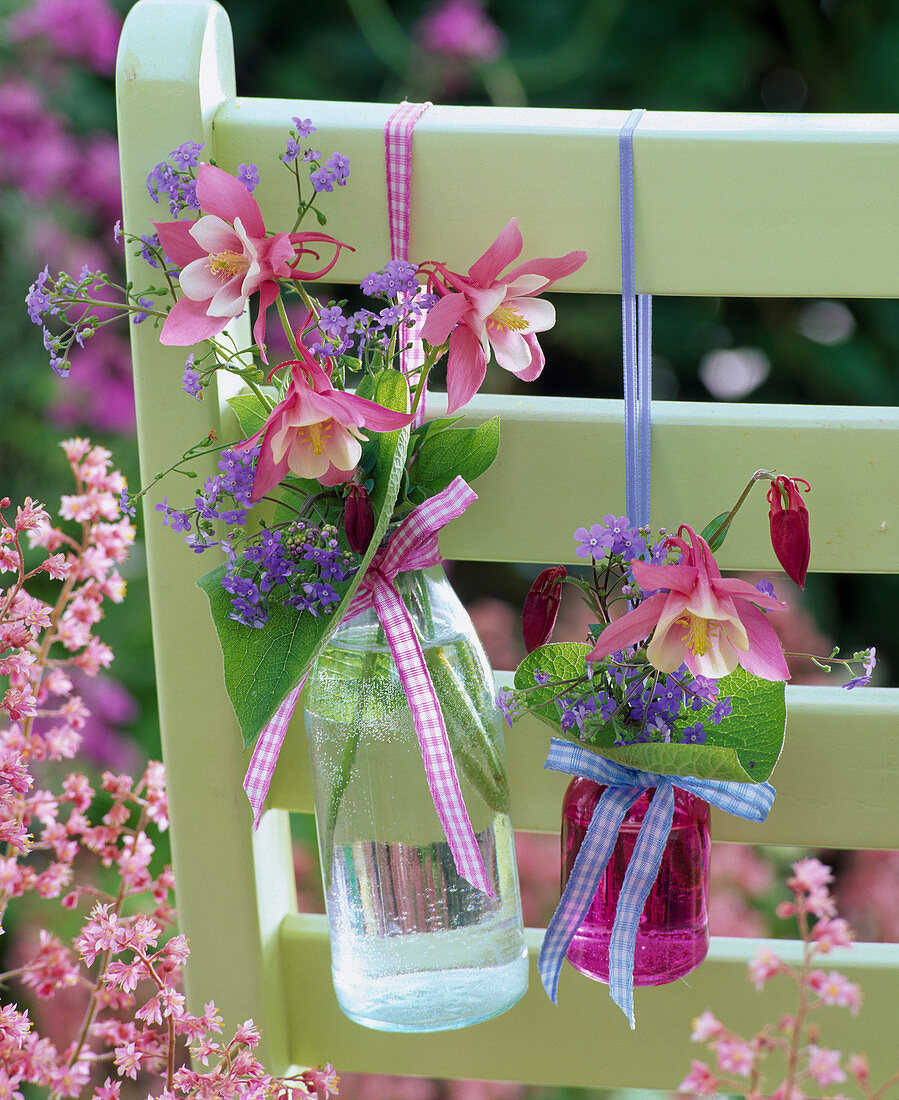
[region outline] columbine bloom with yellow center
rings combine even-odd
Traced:
[[[349,480],[362,455],[361,443],[368,439],[360,429],[366,427],[378,432],[394,431],[410,423],[414,416],[390,410],[350,392],[333,389],[328,374],[301,344],[299,348],[301,359],[279,365],[290,367],[291,377],[285,397],[270,413],[263,428],[249,439],[238,445],[238,449],[248,449],[261,441],[261,449],[257,465],[251,499],[256,502],[291,473],[298,477],[316,479],[325,485],[335,485]]]
[[[469,268],[467,276],[454,273],[441,264],[430,264],[429,289],[441,298],[430,310],[421,331],[422,338],[435,347],[449,341],[447,368],[448,412],[452,412],[466,404],[482,383],[491,351],[499,365],[527,382],[535,379],[542,371],[545,359],[534,334],[551,329],[556,317],[552,304],[534,296],[555,281],[577,270],[586,261],[586,252],[576,251],[559,258],[536,259],[522,264],[503,274],[502,269],[519,257],[523,244],[517,221],[513,217],[487,251]]]
[[[663,673],[672,673],[684,662],[694,675],[717,679],[734,671],[738,664],[752,674],[773,681],[791,678],[779,640],[762,610],[786,610],[786,605],[744,581],[722,577],[707,542],[685,524],[666,542],[682,551],[681,564],[656,565],[637,560],[630,562],[634,577],[641,588],[656,593],[642,600],[637,607],[606,627],[587,660],[596,661],[648,639],[647,660]],[[688,534],[689,544],[681,535]]]
[[[259,292],[259,309],[253,335],[265,361],[264,344],[266,311],[279,294],[278,279],[312,279],[321,277],[333,267],[341,248],[346,246],[323,233],[305,231],[267,236],[260,208],[243,182],[214,166],[202,163],[198,168],[196,194],[204,215],[194,222],[154,223],[162,246],[171,263],[182,269],[178,278],[183,296],[170,311],[159,336],[163,345],[189,346],[219,334],[231,319],[244,311],[250,296]],[[317,255],[309,244],[328,243],[336,246],[333,260],[314,271],[301,271],[297,265],[304,254]]]

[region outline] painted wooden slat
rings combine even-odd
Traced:
[[[192,947],[186,977],[190,1008],[196,1013],[213,998],[231,1030],[251,1015],[264,1032],[262,1058],[270,1065],[287,1065],[287,1034],[278,968],[277,929],[282,917],[297,907],[287,816],[270,814],[254,836],[241,782],[245,768],[239,732],[223,683],[221,656],[205,598],[194,579],[216,563],[185,552],[184,541],[162,526],[154,507],[166,491],[173,499],[183,488],[153,488],[143,505],[161,735],[167,774],[179,922]],[[125,225],[132,231],[145,232],[150,219],[169,220],[168,211],[152,204],[144,184],[149,170],[185,139],[212,143],[212,117],[223,99],[234,94],[233,48],[227,16],[219,5],[203,1],[145,0],[131,9],[122,32],[117,67],[117,95]],[[198,403],[178,392],[187,349],[162,347],[149,321],[131,329],[142,484],[147,486],[177,455],[221,425],[215,398]],[[145,285],[148,269],[126,249],[128,273],[138,286]],[[215,472],[215,461],[194,464],[202,477]],[[240,964],[226,962],[239,944]],[[243,319],[242,343],[249,339],[248,323]]]
[[[647,111],[634,137],[638,290],[658,294],[889,297],[899,294],[899,187],[899,115],[712,114]],[[411,256],[415,260],[435,258],[469,266],[473,241],[488,245],[511,216],[519,216],[529,255],[555,255],[584,247],[591,257],[580,273],[565,281],[568,290],[619,293],[617,134],[629,111],[606,111],[434,106],[416,125]],[[389,256],[383,164],[383,128],[391,105],[237,98],[224,103],[216,119],[216,147],[221,165],[232,170],[248,159],[261,167],[264,179],[257,193],[272,224],[291,224],[296,204],[292,176],[278,167],[292,116],[311,117],[318,128],[313,145],[327,155],[335,149],[351,157],[351,176],[346,191],[326,198],[330,232],[358,247],[335,270],[337,279],[355,283]]]
[[[713,810],[712,834],[715,840],[762,844],[832,848],[899,849],[899,816],[896,812],[899,770],[894,746],[899,728],[899,689],[872,688],[850,692],[831,687],[788,687],[788,723],[785,747],[772,779],[778,793],[767,823],[759,826]],[[505,732],[514,825],[520,831],[559,832],[561,797],[568,780],[542,768],[548,747],[549,728],[528,716]],[[313,811],[306,742],[299,714],[287,733],[267,805],[303,813]],[[510,674],[497,675],[499,686],[510,683]]]
[[[296,1061],[316,1060],[323,1050],[342,1070],[437,1076],[511,1079],[535,1084],[674,1089],[690,1069],[690,1058],[703,1058],[706,1047],[689,1042],[690,1021],[708,1008],[739,1034],[746,1035],[796,1009],[795,987],[783,977],[769,982],[762,997],[747,982],[746,962],[760,946],[769,946],[793,965],[799,960],[798,942],[714,938],[707,961],[684,979],[666,986],[635,990],[636,1031],[629,1031],[627,1021],[609,999],[607,988],[563,966],[557,1007],[550,1003],[540,984],[535,963],[543,933],[529,930],[530,987],[524,998],[505,1015],[459,1032],[409,1036],[374,1032],[347,1022],[340,1013],[330,984],[330,961],[325,918],[301,914],[284,920],[281,937],[286,995],[291,1016],[292,1054]],[[858,944],[853,950],[834,951],[823,960],[826,970],[838,969],[862,984],[865,998],[860,1014],[853,1018],[845,1008],[831,1008],[818,1015],[822,1044],[847,1052],[868,1051],[875,1082],[895,1072],[897,1039],[894,1007],[899,1001],[899,946]]]
[[[700,531],[712,517],[731,507],[755,469],[763,467],[810,478],[814,490],[807,496],[813,545],[811,571],[889,573],[899,569],[899,498],[894,489],[899,462],[899,410],[892,408],[785,406],[654,401],[653,406],[652,525],[673,530],[679,522],[690,522]],[[474,423],[498,414],[502,421],[499,459],[474,487],[483,499],[441,534],[441,550],[449,559],[582,563],[575,555],[574,528],[599,521],[605,513],[624,514],[623,414],[621,401],[477,395],[465,415]],[[758,485],[742,509],[718,558],[723,569],[779,570],[768,536],[765,486]],[[439,398],[434,400],[433,415],[440,414]]]

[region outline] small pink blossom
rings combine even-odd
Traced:
[[[480,0],[443,0],[424,15],[414,29],[414,36],[424,51],[456,59],[491,61],[499,57],[507,47],[505,37],[494,23],[488,17]]]
[[[845,919],[837,917],[833,918],[825,917],[816,922],[812,930],[812,940],[818,945],[818,949],[823,953],[828,953],[833,947],[852,947],[854,939],[854,933]]]
[[[824,1048],[812,1044],[807,1047],[808,1070],[819,1086],[824,1087],[846,1080],[846,1074],[840,1067],[841,1051]]]
[[[859,985],[850,981],[842,974],[836,971],[824,972],[820,970],[815,970],[810,973],[808,983],[811,990],[819,995],[823,1004],[836,1006],[849,1007],[852,1015],[857,1015],[861,1002],[861,991]]]
[[[126,1076],[136,1080],[144,1056],[143,1051],[139,1050],[135,1042],[131,1041],[115,1049],[114,1062],[120,1076]]]
[[[749,1077],[755,1062],[756,1055],[751,1044],[735,1038],[721,1037],[714,1046],[719,1069],[727,1073],[734,1073],[743,1077]]]
[[[792,865],[793,875],[787,880],[787,884],[795,893],[809,892],[827,887],[833,880],[831,869],[817,859],[812,857],[798,861]]]
[[[698,1017],[692,1021],[691,1041],[701,1042],[721,1036],[725,1030],[723,1026],[710,1011],[706,1010]]]
[[[449,271],[443,264],[433,263],[427,287],[441,298],[429,311],[420,336],[435,348],[449,341],[447,368],[448,413],[454,412],[466,404],[478,390],[484,378],[491,349],[499,366],[527,382],[541,375],[545,359],[534,334],[548,330],[555,322],[555,309],[548,301],[534,297],[553,283],[581,268],[588,254],[577,250],[559,258],[538,259],[521,264],[504,273],[502,269],[517,259],[524,246],[516,217],[511,220],[484,254],[470,267],[466,276]]]
[[[690,1072],[678,1086],[678,1092],[693,1093],[702,1096],[715,1096],[719,1090],[719,1079],[706,1064],[693,1058]]]
[[[786,969],[782,961],[770,948],[762,947],[748,963],[750,976],[757,990],[761,992],[767,980]]]

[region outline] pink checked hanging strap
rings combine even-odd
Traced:
[[[385,159],[391,256],[393,260],[409,261],[411,202],[412,137],[415,125],[423,113],[431,106],[431,102],[419,103],[403,102],[391,115],[385,126]],[[419,333],[424,317],[402,327],[401,366],[413,388],[417,383],[424,355]],[[424,421],[425,402],[423,398],[416,419],[416,427]]]

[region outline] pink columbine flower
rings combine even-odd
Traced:
[[[531,260],[502,274],[502,269],[517,259],[524,247],[516,218],[512,218],[488,250],[470,268],[466,276],[449,271],[444,265],[435,263],[427,285],[441,299],[430,309],[420,334],[434,348],[449,340],[447,372],[448,410],[449,414],[466,404],[482,384],[491,348],[498,364],[526,382],[539,377],[545,361],[535,335],[552,327],[556,313],[551,303],[533,296],[582,266],[588,255],[582,251],[573,251],[562,257]]]
[[[638,585],[656,593],[642,600],[637,607],[606,627],[587,660],[595,661],[651,637],[646,651],[649,662],[663,673],[673,672],[684,662],[694,675],[717,679],[734,671],[738,664],[752,674],[772,681],[787,680],[791,677],[780,642],[761,609],[786,610],[786,604],[763,594],[746,581],[722,577],[707,542],[685,524],[678,529],[678,536],[665,540],[682,551],[682,563],[657,565],[635,560],[630,565]],[[689,545],[681,536],[685,531],[690,539]]]
[[[280,364],[291,368],[291,379],[285,397],[270,413],[263,428],[252,437],[238,445],[238,449],[249,449],[262,439],[251,499],[257,502],[289,473],[299,477],[317,479],[324,485],[336,485],[349,479],[361,456],[361,441],[367,440],[360,428],[367,427],[377,432],[394,431],[412,422],[413,415],[390,410],[352,393],[333,389],[328,375],[301,344],[301,359]]]
[[[279,293],[278,278],[313,279],[322,277],[333,267],[344,244],[320,232],[278,233],[268,237],[259,205],[241,181],[215,166],[202,163],[198,169],[196,194],[204,215],[195,222],[154,223],[162,246],[170,260],[181,269],[179,280],[183,296],[170,310],[159,338],[164,345],[188,346],[217,335],[246,308],[250,295],[259,292],[259,311],[253,335],[264,356],[265,314]],[[335,255],[329,263],[315,271],[300,271],[296,265],[302,254],[318,255],[308,246],[314,242],[335,245]]]

